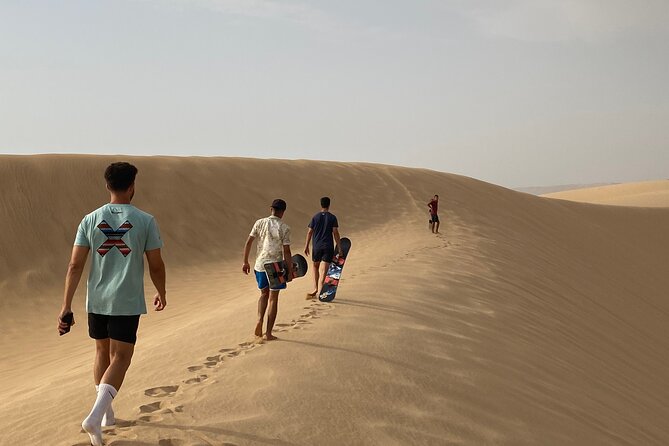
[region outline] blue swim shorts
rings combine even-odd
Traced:
[[[258,289],[264,289],[269,287],[269,283],[266,272],[262,272],[256,271],[254,269],[255,275],[255,277],[258,285]],[[284,284],[283,284],[277,288],[272,288],[272,290],[279,290],[286,289],[287,287],[285,282]]]

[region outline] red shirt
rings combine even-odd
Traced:
[[[439,201],[432,199],[428,205],[430,208],[430,212],[432,215],[436,215],[438,211],[438,202]]]

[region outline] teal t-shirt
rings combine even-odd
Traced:
[[[91,264],[87,287],[87,312],[104,315],[138,315],[147,313],[144,292],[144,252],[163,247],[158,227],[154,217],[129,204],[106,204],[84,217],[79,226],[74,245],[90,247]]]

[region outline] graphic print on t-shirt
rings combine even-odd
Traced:
[[[125,243],[122,238],[133,226],[126,220],[119,228],[115,230],[104,220],[97,226],[108,239],[96,250],[103,258],[113,247],[117,247],[121,253],[125,258],[132,251]]]

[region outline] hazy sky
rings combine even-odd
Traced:
[[[366,161],[422,167],[463,174],[507,186],[629,181],[669,177],[669,0],[354,0],[306,1],[252,0],[0,0],[0,153],[43,153],[47,152],[241,156]]]

